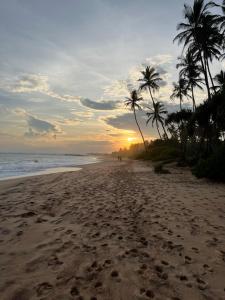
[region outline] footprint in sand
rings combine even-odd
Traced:
[[[144,293],[146,297],[149,298],[154,298],[155,296],[154,292],[153,291],[148,289],[149,290],[145,290],[143,287],[142,289],[141,287],[140,292],[143,296]]]
[[[31,211],[23,213],[19,216],[23,218],[27,218],[32,217],[36,215],[37,214]]]
[[[49,282],[44,282],[40,284],[39,284],[36,289],[37,295],[38,296],[44,296],[48,295],[49,292],[52,291],[53,287]]]
[[[79,295],[79,291],[77,287],[75,286],[71,288],[70,293],[72,296],[75,296]]]
[[[118,271],[114,270],[111,272],[111,277],[115,277],[114,278],[119,276],[119,275]]]

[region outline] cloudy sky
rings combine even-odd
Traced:
[[[137,87],[137,81],[140,77],[140,69],[149,64],[155,66],[164,80],[161,89],[155,97],[166,103],[169,110],[176,110],[177,104],[169,100],[172,82],[177,79],[176,58],[182,50],[172,42],[176,32],[176,25],[182,18],[183,0],[177,0],[75,0],[10,0],[0,2],[0,36],[1,40],[0,55],[0,151],[71,153],[96,152],[108,152],[139,140],[131,112],[124,107],[124,97],[128,96],[130,87]],[[139,117],[146,138],[156,138],[156,130],[145,126],[145,114],[140,112]],[[145,103],[149,102],[148,95],[144,93]]]

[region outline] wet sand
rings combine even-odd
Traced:
[[[81,171],[75,172],[53,174],[0,182],[0,300],[52,299],[57,300],[77,299],[82,300],[129,300],[133,299],[184,300],[225,300],[225,185],[215,184],[202,180],[196,180],[187,169],[171,168],[171,174],[156,175],[149,164],[141,162],[120,162],[115,161],[86,166]]]

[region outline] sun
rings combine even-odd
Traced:
[[[130,143],[134,141],[136,139],[133,137],[128,137],[127,141],[128,139],[128,143],[129,141]]]

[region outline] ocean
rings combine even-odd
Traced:
[[[79,170],[82,165],[84,165],[98,162],[98,158],[94,156],[65,155],[45,154],[37,154],[9,153],[0,153],[0,180],[3,180],[13,178],[30,176],[37,175],[53,173],[69,171],[74,171]]]

